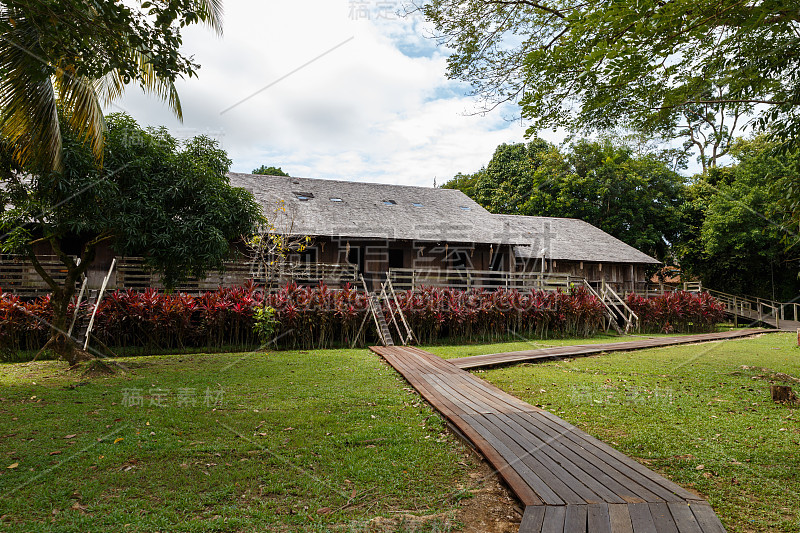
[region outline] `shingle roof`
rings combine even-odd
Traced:
[[[548,259],[599,262],[658,264],[657,260],[590,224],[579,219],[548,217],[537,217],[513,215],[492,215],[501,221],[509,236],[508,242],[516,245],[520,240],[527,241],[526,245],[514,246],[515,256],[523,258],[541,257],[543,248]]]
[[[367,238],[403,239],[444,242],[485,242],[484,227],[479,220],[491,214],[459,190],[342,181],[229,173],[231,185],[248,189],[267,212],[273,211],[278,201],[284,200],[288,211],[294,214],[294,232],[299,234]],[[307,200],[298,199],[298,194],[314,195]],[[331,201],[335,197],[342,201]],[[383,202],[394,202],[390,206]]]
[[[563,260],[654,264],[658,261],[591,225],[578,219],[491,214],[459,190],[344,181],[229,173],[231,184],[249,190],[267,213],[274,212],[279,201],[284,200],[289,217],[293,217],[292,233],[304,235],[375,239],[400,239],[437,242],[513,244],[519,257],[540,257],[542,247],[547,248],[546,257]]]

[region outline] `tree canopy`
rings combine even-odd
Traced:
[[[625,242],[662,260],[669,257],[669,245],[680,232],[680,206],[683,202],[683,179],[654,155],[634,155],[631,149],[608,140],[595,142],[581,141],[572,145],[566,153],[539,138],[526,143],[499,145],[487,167],[472,175],[460,174],[442,187],[460,189],[492,212],[498,213],[579,218],[596,226]]]
[[[104,166],[98,169],[91,151],[76,133],[64,137],[64,165],[61,171],[31,168],[15,173],[0,190],[0,205],[5,206],[0,219],[0,249],[5,253],[26,254],[53,291],[54,327],[63,330],[67,307],[75,291],[75,283],[90,265],[100,244],[108,243],[118,255],[143,256],[150,266],[163,273],[167,287],[187,276],[203,276],[208,269],[220,267],[230,252],[232,242],[251,233],[261,219],[260,208],[248,191],[230,186],[226,175],[231,162],[214,140],[201,136],[180,143],[164,129],[143,129],[127,115],[112,115],[107,118]],[[37,251],[43,247],[52,249],[64,265],[68,276],[60,284],[38,267]]]
[[[253,170],[252,174],[266,175],[277,176],[282,176],[289,177],[289,174],[285,172],[279,167],[261,165],[261,166]]]
[[[103,157],[103,126],[102,106],[121,96],[128,84],[133,83],[167,101],[177,116],[181,117],[180,102],[174,84],[178,78],[195,75],[198,65],[180,51],[182,40],[181,30],[188,25],[203,21],[221,32],[221,0],[177,0],[120,2],[115,0],[84,1],[80,0],[8,0],[0,4],[0,133],[13,147],[13,158],[21,165],[35,164],[59,170],[61,163],[62,120],[66,120],[68,128],[90,143],[98,161]]]
[[[684,273],[700,278],[709,287],[736,294],[746,294],[785,301],[796,297],[799,289],[800,254],[790,246],[787,250],[786,241],[797,243],[797,227],[784,207],[785,191],[782,185],[788,181],[796,181],[800,163],[797,156],[776,154],[773,145],[761,137],[753,139],[736,141],[731,151],[736,163],[727,167],[712,169],[706,176],[698,176],[689,189],[689,200],[684,207],[684,231],[674,247]]]
[[[619,127],[672,137],[704,129],[709,138],[701,142],[713,144],[722,138],[714,153],[728,148],[733,118],[749,111],[759,125],[786,139],[797,139],[800,132],[800,79],[795,75],[800,63],[797,53],[800,11],[795,3],[775,0],[754,3],[735,0],[534,0],[432,0],[420,2],[420,8],[434,25],[438,39],[454,51],[448,58],[448,76],[471,83],[474,91],[488,108],[507,101],[520,102],[522,116],[530,120],[530,132],[559,127],[575,131],[604,130]],[[727,124],[712,117],[728,117]],[[718,128],[709,128],[709,118]]]

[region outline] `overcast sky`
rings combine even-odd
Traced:
[[[219,139],[233,161],[232,171],[249,172],[262,164],[278,166],[294,176],[352,180],[428,186],[446,181],[458,172],[474,172],[487,163],[498,143],[523,141],[524,125],[511,121],[516,108],[510,106],[481,117],[474,114],[476,102],[467,95],[468,87],[445,78],[446,52],[429,39],[421,16],[399,17],[402,1],[305,0],[281,1],[225,0],[224,36],[219,37],[206,27],[188,28],[183,50],[200,64],[199,77],[178,82],[185,122],[179,123],[164,104],[134,88],[109,111],[125,110],[143,125],[166,125],[178,138],[203,133]],[[544,137],[557,142],[560,138],[545,133]]]

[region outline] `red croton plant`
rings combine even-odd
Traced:
[[[160,293],[154,290],[112,292],[104,298],[98,310],[93,333],[99,341],[110,347],[141,347],[143,353],[189,348],[255,348],[260,344],[253,328],[255,308],[266,305],[274,308],[277,322],[275,347],[317,349],[340,345],[363,344],[374,340],[371,319],[363,332],[361,326],[368,308],[366,294],[349,286],[334,291],[323,284],[310,287],[289,284],[266,296],[260,287],[250,284],[220,289],[197,296],[180,293]],[[569,292],[461,290],[429,287],[398,294],[398,303],[419,341],[427,343],[443,338],[458,340],[494,340],[516,335],[522,337],[587,336],[594,334],[602,323],[603,305],[582,287]],[[706,294],[673,293],[656,298],[628,297],[628,303],[639,316],[642,328],[649,331],[685,331],[708,330],[722,319],[722,307]],[[47,339],[51,305],[48,297],[25,302],[12,295],[0,293],[0,345],[7,360],[22,352],[39,349]],[[93,309],[83,304],[78,313],[89,314]],[[387,322],[392,319],[386,309]]]

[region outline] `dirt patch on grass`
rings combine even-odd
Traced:
[[[451,498],[458,507],[456,511],[426,515],[419,515],[404,513],[389,517],[377,517],[371,520],[367,531],[384,533],[397,532],[432,531],[474,533],[518,533],[523,511],[522,505],[502,483],[499,477],[487,462],[480,460],[480,466],[470,473],[468,482],[456,489]]]
[[[474,486],[469,489],[471,497],[460,500],[460,507],[455,518],[464,525],[462,531],[470,533],[516,533],[519,529],[523,511],[522,505],[502,483],[499,477],[487,462],[482,462],[480,468],[469,476],[475,481]]]
[[[766,368],[743,365],[742,364],[741,369],[746,372],[733,372],[732,375],[742,375],[746,373],[751,374],[751,379],[756,380],[764,380],[774,382],[794,383],[796,384],[800,383],[800,378],[781,372]]]

